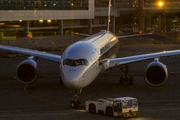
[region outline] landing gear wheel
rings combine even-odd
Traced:
[[[113,109],[111,107],[107,107],[106,112],[107,115],[109,116],[113,116]]]
[[[70,92],[73,93],[73,99],[70,104],[71,108],[77,108],[81,107],[81,102],[79,100],[79,95],[82,91],[82,89],[71,89]]]
[[[92,113],[96,113],[96,106],[94,104],[90,104],[89,107],[89,111]]]
[[[132,85],[134,84],[134,77],[132,75],[130,78],[129,84]]]
[[[75,101],[71,101],[70,105],[72,109],[73,108],[76,108],[76,102]]]
[[[124,84],[124,77],[122,75],[119,80],[119,84],[122,85]]]
[[[71,101],[70,105],[72,109],[73,108],[77,108],[80,107],[81,103],[79,100],[77,101]]]

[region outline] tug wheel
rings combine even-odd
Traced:
[[[89,106],[89,111],[92,113],[96,113],[96,106],[95,105],[91,103]]]
[[[109,116],[113,116],[113,109],[111,107],[107,107],[106,112],[107,115]]]

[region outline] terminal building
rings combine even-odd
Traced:
[[[51,35],[58,35],[69,34],[72,32],[79,32],[83,33],[90,34],[96,33],[103,29],[107,30],[107,20],[108,8],[109,0],[0,0],[0,38],[5,35],[27,36],[30,37],[34,36]],[[160,6],[158,0],[111,0],[111,14],[110,31],[118,34],[122,32],[160,32],[170,32],[176,28],[179,28],[180,4],[180,0],[161,0],[162,4]]]

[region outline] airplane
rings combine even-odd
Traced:
[[[129,71],[129,65],[133,63],[147,60],[154,59],[151,63],[148,64],[146,70],[145,75],[145,79],[148,84],[152,86],[159,86],[163,84],[167,80],[168,76],[168,72],[166,66],[158,60],[162,57],[170,56],[175,55],[180,55],[180,50],[167,51],[148,54],[139,55],[120,58],[116,58],[116,54],[119,48],[119,39],[123,38],[139,36],[144,35],[149,35],[150,33],[130,35],[124,36],[117,36],[109,31],[109,26],[107,30],[101,30],[100,32],[93,35],[83,35],[89,36],[73,44],[66,48],[62,55],[62,56],[39,51],[22,48],[14,47],[10,46],[0,45],[0,49],[26,54],[31,56],[27,58],[27,59],[21,62],[17,67],[16,71],[18,80],[23,83],[27,84],[31,84],[37,80],[38,72],[36,58],[40,58],[54,62],[59,63],[60,67],[60,78],[65,86],[70,89],[71,93],[73,93],[73,99],[70,105],[73,108],[77,108],[81,103],[79,100],[79,94],[81,94],[83,88],[87,86],[92,83],[95,79],[101,72],[114,67],[119,67],[124,74],[124,75],[120,77],[120,84],[123,84],[128,81],[132,86],[133,82],[133,76],[129,77],[128,75]],[[108,12],[108,16],[110,16],[110,12]],[[110,19],[107,20],[110,22]],[[110,9],[110,4],[109,7]]]

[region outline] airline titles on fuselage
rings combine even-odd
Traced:
[[[110,47],[110,44],[108,42],[108,44],[100,49],[100,52],[102,56]]]

